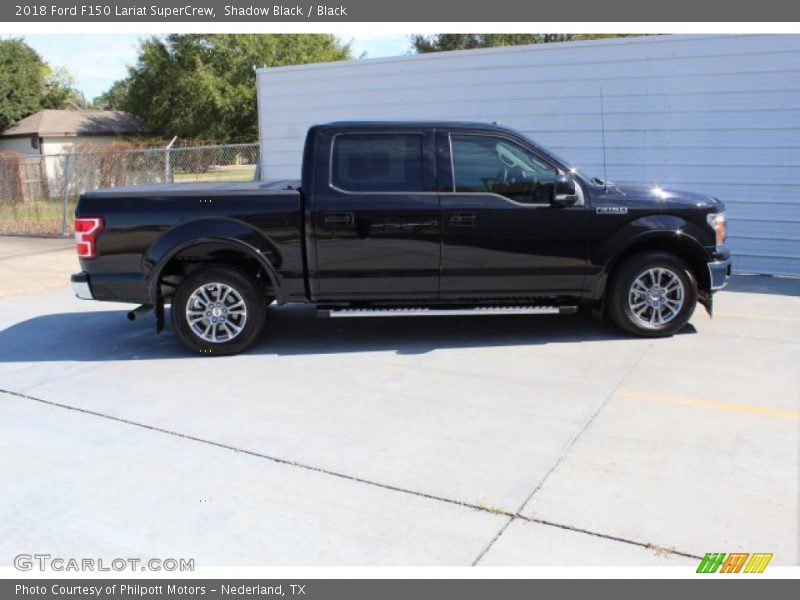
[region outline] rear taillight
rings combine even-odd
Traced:
[[[96,236],[103,230],[104,224],[103,218],[99,217],[94,217],[90,218],[75,218],[75,238],[77,254],[79,258],[95,258],[97,254],[96,251]]]

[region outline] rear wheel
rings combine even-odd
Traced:
[[[267,300],[256,282],[250,275],[232,268],[220,267],[206,267],[193,272],[180,283],[172,300],[171,310],[173,325],[181,340],[187,347],[195,352],[212,355],[227,355],[239,353],[251,345],[258,337],[263,329],[266,313]]]
[[[608,301],[609,313],[613,321],[624,330],[641,336],[656,337],[672,335],[684,327],[694,312],[697,300],[697,283],[688,266],[676,256],[662,252],[648,252],[631,257],[621,263],[614,273]]]

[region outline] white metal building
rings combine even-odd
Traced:
[[[345,119],[429,119],[497,121],[517,129],[565,157],[585,173],[603,176],[603,128],[605,132],[607,175],[611,181],[662,185],[712,194],[727,202],[729,219],[729,239],[738,271],[800,276],[800,35],[684,35],[645,37],[461,51],[390,58],[260,69],[258,79],[262,172],[267,179],[299,177],[305,131],[314,123]]]

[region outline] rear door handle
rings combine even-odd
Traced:
[[[354,224],[354,217],[353,213],[328,213],[323,216],[323,224],[328,225],[349,226]]]
[[[468,226],[476,226],[477,222],[477,215],[473,214],[454,214],[449,216],[448,223],[451,226],[457,226],[461,227]]]

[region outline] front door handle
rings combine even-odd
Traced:
[[[351,226],[354,222],[354,217],[353,213],[328,213],[323,216],[323,222],[325,225],[344,226]]]
[[[460,213],[458,214],[454,214],[449,216],[448,223],[451,226],[456,226],[460,227],[469,226],[477,226],[477,215],[469,213]]]

